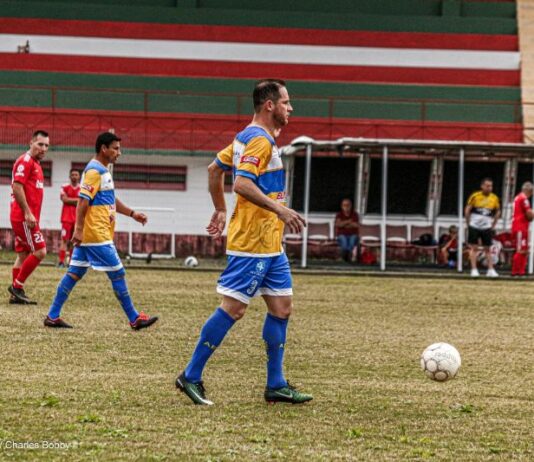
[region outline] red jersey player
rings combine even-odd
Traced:
[[[525,182],[522,186],[522,192],[517,195],[514,200],[512,227],[512,233],[516,246],[516,250],[513,256],[512,265],[512,276],[521,276],[525,275],[528,249],[528,241],[529,225],[534,216],[529,199],[533,196],[533,184],[530,182]]]
[[[59,256],[58,267],[65,267],[65,261],[66,251],[72,247],[70,242],[72,238],[76,220],[76,207],[78,203],[78,197],[80,190],[80,172],[76,169],[71,169],[69,177],[71,182],[63,185],[61,189],[60,198],[63,203],[61,215],[61,242],[59,252]]]
[[[10,214],[10,219],[15,237],[15,249],[17,257],[12,270],[13,278],[13,283],[8,289],[11,295],[10,303],[23,304],[35,304],[26,295],[23,288],[25,281],[37,267],[46,255],[46,245],[39,224],[44,188],[44,176],[40,161],[44,158],[49,147],[49,138],[48,133],[42,130],[34,131],[30,144],[30,149],[17,159],[13,167],[12,178],[12,188]]]

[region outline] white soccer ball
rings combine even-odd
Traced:
[[[422,354],[420,362],[421,362],[421,366],[425,373],[430,379],[441,382],[444,382],[449,380],[455,378],[461,365],[461,358],[457,348],[447,343],[441,342],[439,343],[435,343],[426,348]]]
[[[184,261],[185,266],[192,268],[197,267],[199,263],[197,259],[193,256],[188,256]]]

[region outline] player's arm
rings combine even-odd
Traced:
[[[465,220],[467,224],[468,226],[470,222],[470,217],[472,209],[472,206],[468,204],[465,208],[464,211]]]
[[[272,149],[271,142],[265,137],[259,136],[249,141],[239,161],[236,171],[236,178],[234,184],[234,192],[240,195],[257,206],[274,213],[288,226],[291,232],[296,233],[300,232],[306,224],[305,220],[296,212],[286,207],[264,194],[256,184],[261,173],[265,171],[271,159],[272,153]]]
[[[242,176],[237,176],[234,185],[234,191],[257,206],[274,213],[287,225],[292,233],[299,233],[306,225],[305,219],[295,211],[282,205],[265,195],[250,178]]]
[[[28,204],[24,190],[24,184],[14,181],[12,187],[13,193],[15,200],[23,212],[24,213],[25,221],[30,228],[34,228],[37,223],[37,221],[30,209]]]
[[[61,201],[65,204],[68,205],[76,206],[78,203],[78,198],[73,198],[69,197],[62,189],[60,196]]]
[[[89,206],[89,200],[84,197],[80,197],[76,211],[76,221],[72,239],[71,238],[72,245],[76,246],[80,245],[82,241],[85,219]]]
[[[208,168],[208,181],[209,191],[215,210],[206,229],[209,235],[215,238],[217,238],[221,236],[224,230],[226,222],[226,212],[227,214],[224,192],[224,186],[225,170],[217,161],[213,161]]]
[[[116,211],[121,214],[132,218],[136,221],[140,223],[144,226],[147,223],[148,219],[144,213],[138,212],[130,208],[117,198],[116,199]]]
[[[348,227],[354,229],[359,229],[359,219],[357,218],[350,218],[348,221]]]
[[[225,172],[230,172],[233,167],[233,142],[218,153],[214,161],[208,167],[208,182],[209,192],[215,209],[212,215],[209,223],[206,229],[209,235],[214,238],[220,237],[224,230],[226,223],[226,204],[224,194],[224,184]]]
[[[467,225],[469,226],[470,222],[470,218],[476,193],[475,191],[468,199],[467,204],[464,210],[464,214]]]

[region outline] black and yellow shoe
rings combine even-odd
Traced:
[[[279,402],[295,404],[301,404],[312,400],[313,396],[309,394],[302,393],[298,391],[292,386],[288,384],[286,387],[276,389],[272,389],[266,388],[265,391],[264,396],[267,403],[272,404]]]
[[[192,400],[195,405],[213,405],[214,403],[206,398],[205,393],[205,389],[202,381],[195,383],[188,381],[185,377],[185,373],[182,373],[176,380],[175,384],[177,388],[188,396]]]

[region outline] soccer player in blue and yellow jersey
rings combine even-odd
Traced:
[[[209,188],[215,210],[206,231],[213,237],[220,237],[226,225],[226,206],[224,196],[224,171],[233,171],[234,191],[237,195],[235,208],[230,221],[227,242],[227,266],[218,281],[217,292],[222,295],[222,302],[202,328],[197,346],[190,361],[185,370],[176,380],[176,386],[198,405],[213,405],[206,397],[202,379],[202,372],[207,361],[236,321],[242,318],[252,297],[260,294],[268,307],[263,330],[267,353],[267,385],[264,396],[266,401],[272,403],[278,402],[301,403],[311,400],[312,396],[298,391],[286,381],[283,371],[283,360],[288,320],[292,310],[292,284],[289,263],[282,246],[282,239],[284,224],[294,233],[300,232],[305,224],[304,219],[296,212],[286,207],[285,178],[281,157],[274,139],[287,123],[292,109],[285,83],[279,80],[262,80],[255,85],[253,96],[255,113],[251,124],[238,134],[231,145],[219,152],[215,160],[209,167]]]
[[[120,138],[112,133],[106,132],[99,135],[96,141],[96,156],[87,164],[82,177],[76,216],[76,222],[72,240],[75,246],[67,272],[58,285],[57,292],[44,323],[46,327],[67,328],[73,327],[60,318],[61,309],[75,285],[85,274],[89,267],[106,273],[111,282],[115,294],[128,318],[132,329],[137,330],[145,328],[157,321],[158,317],[150,317],[144,313],[137,313],[130,297],[125,279],[125,270],[119,257],[113,242],[113,237],[117,212],[125,215],[144,225],[147,221],[146,215],[132,210],[115,197],[114,184],[108,165],[115,163],[121,154],[120,147]]]

